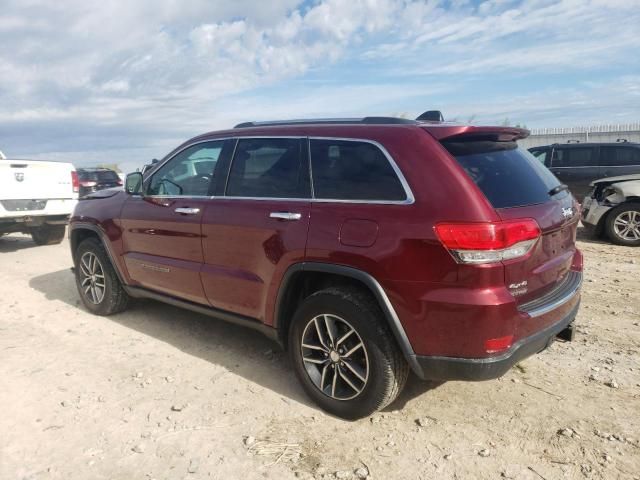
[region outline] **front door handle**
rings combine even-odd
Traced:
[[[197,208],[183,207],[179,207],[174,210],[177,213],[187,215],[195,215],[199,213],[201,209]]]
[[[301,213],[286,212],[271,212],[269,216],[271,218],[290,221],[294,221],[299,220],[303,217]]]

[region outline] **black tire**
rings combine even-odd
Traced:
[[[48,245],[59,244],[64,240],[66,225],[45,225],[37,227],[32,227],[29,231],[34,242],[38,245]]]
[[[368,416],[392,403],[404,387],[409,373],[409,367],[398,347],[379,306],[373,297],[368,292],[354,288],[330,288],[315,293],[304,300],[296,312],[292,321],[288,342],[288,349],[295,372],[305,391],[322,409],[343,419],[354,420]],[[303,361],[303,352],[302,341],[307,325],[313,328],[310,322],[320,315],[329,315],[344,321],[356,332],[364,346],[367,362],[368,374],[360,393],[353,398],[345,399],[337,399],[322,391],[313,381],[305,366],[308,362]],[[339,366],[334,364],[331,368]]]
[[[611,210],[607,216],[605,223],[605,231],[609,239],[614,243],[625,246],[640,246],[640,238],[633,239],[628,237],[633,237],[634,233],[630,232],[624,236],[621,235],[620,226],[616,224],[616,220],[620,220],[620,217],[629,219],[635,212],[634,225],[635,236],[640,236],[640,203],[627,203],[618,206]]]
[[[88,310],[97,315],[106,316],[121,312],[127,308],[129,300],[129,296],[124,290],[115,270],[100,240],[96,238],[89,238],[81,242],[74,253],[75,276],[77,288],[83,303]],[[103,274],[104,287],[99,291],[102,291],[102,297],[96,303],[96,298],[92,298],[91,292],[86,289],[86,283],[83,285],[87,278],[85,265],[83,265],[83,260],[94,258],[91,255],[95,256],[99,262],[99,266]]]

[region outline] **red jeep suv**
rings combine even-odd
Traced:
[[[410,369],[423,380],[481,380],[499,377],[517,362],[546,348],[558,336],[570,339],[580,299],[582,255],[575,245],[578,208],[568,189],[516,142],[529,134],[520,128],[467,126],[371,116],[363,119],[246,123],[229,130],[204,134],[183,143],[145,173],[129,174],[124,191],[102,190],[79,202],[71,219],[70,239],[77,285],[83,304],[94,314],[107,315],[124,310],[130,298],[151,298],[259,330],[288,349],[294,370],[308,395],[324,410],[348,420],[366,416],[392,402],[403,388]]]

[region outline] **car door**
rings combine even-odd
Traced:
[[[271,137],[267,138],[239,138],[225,184],[218,187],[218,194],[204,214],[202,227],[204,259],[201,277],[207,298],[213,307],[262,321],[269,320],[282,277],[290,265],[304,260],[310,213],[310,185],[307,149],[304,138]]]
[[[197,143],[182,150],[156,169],[151,177],[144,180],[143,195],[130,197],[124,204],[121,215],[122,236],[124,259],[129,275],[136,285],[159,292],[195,302],[207,304],[199,273],[203,263],[201,222],[215,184],[218,162],[225,149],[225,142],[221,140]]]
[[[601,155],[600,153],[601,177],[609,177],[640,173],[640,146],[626,145],[614,146],[600,146]]]
[[[581,201],[589,189],[589,183],[594,180],[600,177],[600,169],[597,158],[597,147],[589,146],[562,145],[564,146],[554,146],[551,161],[551,170],[561,182],[569,186],[570,190],[577,200]]]

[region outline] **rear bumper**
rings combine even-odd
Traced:
[[[528,316],[526,322],[533,326],[537,321],[546,326],[539,330],[534,331],[520,339],[505,352],[497,356],[477,358],[463,358],[444,356],[422,356],[416,355],[414,359],[419,368],[418,374],[421,378],[431,380],[458,380],[477,381],[498,378],[520,361],[547,348],[561,332],[563,338],[572,338],[571,325],[575,318],[579,308],[582,279],[582,271],[570,271],[555,289],[540,298],[520,306],[520,311]],[[544,318],[554,318],[553,323],[544,322]]]
[[[449,380],[481,381],[498,378],[504,374],[517,363],[524,359],[545,349],[555,340],[556,336],[571,326],[579,308],[579,301],[568,314],[558,322],[536,333],[517,342],[508,352],[496,357],[472,359],[464,358],[425,356],[415,356],[415,361],[420,367],[422,375],[418,375],[423,379],[444,381]]]

